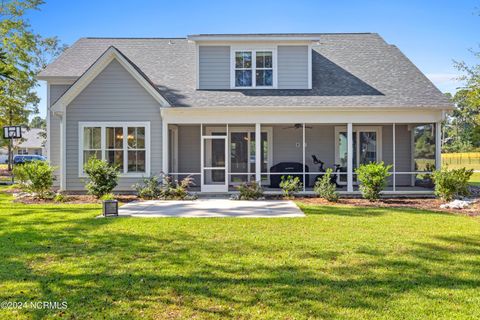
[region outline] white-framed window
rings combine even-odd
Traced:
[[[137,177],[150,175],[150,122],[79,122],[79,176],[85,176],[83,169],[86,162],[92,157],[104,160],[111,164],[116,165],[122,176],[128,176]]]
[[[20,155],[28,155],[28,149],[25,149],[21,148],[23,149],[18,149],[17,154]]]
[[[231,88],[276,88],[276,60],[277,60],[275,48],[257,48],[253,49],[241,48],[232,48],[231,61],[232,59],[231,80]]]
[[[371,162],[378,162],[382,161],[382,126],[354,126],[352,134],[353,150],[353,172],[360,164],[367,164]],[[335,127],[335,163],[340,165],[346,173],[348,160],[347,157],[348,148],[347,133],[347,126]],[[341,175],[339,183],[345,185],[347,177],[346,175]]]

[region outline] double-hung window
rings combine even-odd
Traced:
[[[80,122],[79,127],[79,176],[85,175],[83,169],[86,162],[92,157],[104,160],[117,167],[120,173],[126,176],[148,176],[150,171],[149,160],[149,152],[150,126],[149,122],[127,122],[123,123],[113,122]]]
[[[263,50],[235,50],[233,56],[234,60],[233,64],[234,70],[232,70],[233,78],[232,84],[234,88],[274,88],[274,50]]]

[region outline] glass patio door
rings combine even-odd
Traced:
[[[224,135],[203,136],[201,148],[202,150],[202,171],[201,192],[228,192],[227,174],[228,162],[227,151],[227,137]]]

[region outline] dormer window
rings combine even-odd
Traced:
[[[233,60],[232,67],[232,88],[275,88],[275,74],[274,70],[275,62],[275,51],[272,49],[232,49],[232,56]]]

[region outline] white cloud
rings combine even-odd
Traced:
[[[460,80],[458,80],[459,74],[451,73],[430,73],[425,75],[443,92],[449,92],[453,94],[458,90],[458,88],[462,86],[463,82]]]

